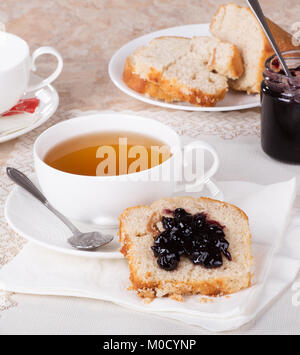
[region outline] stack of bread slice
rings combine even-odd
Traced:
[[[127,58],[123,74],[123,80],[130,88],[140,93],[169,102],[176,101],[182,101],[201,106],[215,106],[217,102],[224,98],[229,87],[234,90],[245,91],[249,94],[255,94],[260,92],[260,86],[263,79],[263,72],[266,59],[274,53],[262,29],[251,10],[247,7],[243,7],[230,3],[226,5],[221,5],[212,20],[210,26],[210,31],[213,37],[195,37],[191,39],[180,37],[163,37],[152,40],[146,47],[138,48],[131,56]],[[299,50],[300,46],[293,46],[292,36],[270,20],[267,21],[281,51]]]
[[[123,74],[123,80],[130,88],[136,91],[167,102],[180,101],[188,102],[195,105],[206,106],[215,106],[217,102],[224,98],[228,89],[228,79],[237,79],[243,74],[243,63],[239,52],[236,46],[212,37],[195,37],[191,39],[182,37],[161,37],[153,40],[145,47],[137,48],[132,55],[127,58]]]
[[[251,278],[251,269],[253,261],[251,250],[251,236],[247,217],[243,211],[233,205],[223,202],[206,198],[180,197],[162,199],[155,202],[150,206],[142,206],[126,209],[120,218],[120,229],[119,234],[122,245],[122,252],[128,260],[132,285],[140,297],[149,298],[168,296],[174,297],[193,294],[212,295],[223,295],[233,293],[250,286]],[[179,207],[192,214],[205,213],[208,218],[218,222],[224,226],[224,232],[229,245],[229,251],[233,260],[223,259],[223,265],[215,269],[208,269],[200,265],[193,264],[189,259],[182,257],[177,268],[172,271],[167,271],[159,267],[156,259],[151,248],[154,244],[154,239],[161,229],[161,218],[169,211],[173,211]]]
[[[244,74],[238,79],[229,81],[230,88],[240,91],[246,91],[249,93],[259,93],[261,83],[263,79],[263,73],[265,62],[274,52],[260,25],[249,7],[242,7],[231,3],[229,4],[220,6],[211,23],[210,28],[212,35],[223,41],[227,41],[237,46],[243,58],[244,64]],[[281,51],[295,50],[300,48],[293,45],[292,36],[270,20],[267,21]]]

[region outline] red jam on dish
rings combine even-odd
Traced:
[[[40,100],[36,98],[31,98],[29,99],[25,99],[21,100],[13,107],[7,112],[2,114],[2,117],[10,116],[18,114],[21,114],[25,112],[28,113],[33,114],[38,106],[40,102]]]

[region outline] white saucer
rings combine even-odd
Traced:
[[[71,235],[70,231],[62,222],[37,200],[24,190],[17,186],[10,193],[7,199],[5,207],[5,217],[10,227],[17,233],[26,239],[43,247],[67,254],[69,254],[91,258],[112,259],[118,259],[124,257],[119,251],[120,246],[117,235],[117,228],[113,230],[104,229],[97,225],[91,225],[83,224],[77,221],[72,221],[78,228],[84,232],[93,231],[115,235],[114,240],[109,244],[96,251],[92,252],[81,251],[73,249],[66,241]],[[201,193],[188,194],[191,196],[198,197],[202,196],[213,197],[222,200],[224,195],[221,191],[217,196],[211,196],[208,190],[204,189]],[[36,183],[36,180],[33,176],[32,180]]]
[[[101,248],[101,251],[88,252],[73,249],[66,240],[71,236],[70,230],[53,214],[37,200],[22,188],[17,186],[12,190],[7,199],[5,207],[5,217],[10,227],[18,234],[26,239],[43,247],[58,251],[63,253],[92,258],[122,258],[122,254],[118,251],[120,247],[116,234],[118,230],[104,230],[96,225],[88,225],[72,221],[78,228],[84,232],[93,231],[99,231],[102,233],[112,234],[116,236],[111,243]],[[36,184],[36,179],[32,179]]]
[[[7,135],[0,137],[0,143],[2,143],[16,138],[27,133],[40,126],[48,120],[56,111],[59,104],[59,97],[57,92],[52,85],[48,85],[41,89],[25,94],[22,98],[32,98],[37,97],[40,101],[40,102],[36,112],[41,116],[35,123],[30,126]],[[42,80],[41,78],[34,74],[31,74],[30,84],[33,84]],[[9,119],[9,117],[6,118]]]
[[[168,103],[145,96],[147,95],[140,94],[131,89],[123,82],[122,77],[124,65],[127,57],[132,54],[134,50],[138,47],[146,45],[154,38],[162,36],[180,36],[184,37],[203,36],[211,36],[209,29],[209,24],[196,24],[190,25],[169,28],[151,33],[138,38],[128,43],[118,50],[111,59],[109,66],[109,74],[111,79],[116,86],[126,94],[146,103],[166,108],[191,111],[226,111],[246,109],[260,106],[260,99],[259,95],[246,95],[248,94],[229,90],[224,100],[220,102],[214,107],[201,107],[192,105],[188,103],[184,103],[180,102],[176,103]]]

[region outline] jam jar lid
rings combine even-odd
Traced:
[[[292,51],[281,52],[293,76],[294,77],[290,78],[286,75],[281,66],[279,60],[275,54],[267,59],[265,64],[265,68],[263,73],[264,79],[265,84],[273,91],[278,93],[284,98],[300,103],[300,50],[290,50]]]

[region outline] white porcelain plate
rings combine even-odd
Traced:
[[[224,100],[220,102],[214,107],[201,107],[182,102],[174,103],[166,103],[162,101],[153,99],[142,94],[140,94],[131,89],[122,81],[122,76],[124,65],[127,57],[138,47],[146,45],[154,38],[162,36],[180,36],[184,37],[203,36],[211,36],[209,29],[209,24],[196,24],[169,28],[151,33],[138,38],[128,43],[118,50],[111,59],[109,66],[109,74],[112,81],[117,87],[128,95],[147,103],[166,108],[191,111],[225,111],[246,109],[260,106],[260,100],[259,95],[249,95],[231,90],[229,90]]]
[[[27,192],[18,186],[12,190],[7,199],[5,207],[5,216],[8,223],[14,231],[24,238],[41,246],[64,253],[91,258],[116,259],[123,257],[119,250],[120,246],[117,235],[117,228],[113,230],[104,229],[97,225],[89,225],[80,223],[76,221],[72,221],[82,232],[97,231],[115,236],[114,240],[109,244],[96,251],[91,252],[75,250],[67,243],[67,239],[71,236],[71,233],[63,223],[44,206]],[[212,197],[206,188],[200,193],[188,194],[195,197],[203,196]],[[185,144],[193,140],[188,137],[184,137],[183,142]],[[222,192],[213,198],[222,200],[223,196]],[[36,180],[33,176],[33,180],[36,184]]]
[[[12,133],[8,134],[4,136],[0,136],[0,143],[2,143],[16,138],[27,133],[40,126],[48,120],[56,111],[59,104],[59,97],[57,92],[52,85],[48,85],[38,90],[25,94],[23,98],[32,98],[37,97],[40,101],[39,105],[37,108],[36,113],[41,117],[31,125],[23,129],[18,130]],[[41,78],[34,74],[31,74],[30,84],[33,84],[42,80]],[[9,117],[4,118],[9,120]],[[0,123],[1,126],[1,120]]]
[[[8,223],[14,231],[24,238],[41,246],[64,253],[93,258],[121,258],[122,254],[118,250],[120,247],[117,237],[109,244],[103,247],[98,251],[90,252],[75,250],[68,244],[67,240],[72,234],[68,228],[53,214],[44,206],[27,192],[23,189],[17,186],[12,190],[7,199],[5,209],[5,216]],[[95,225],[89,225],[80,223],[76,221],[72,221],[82,232],[99,231],[102,233],[112,234],[116,236],[117,230],[104,230]],[[32,179],[36,184],[36,179]]]

